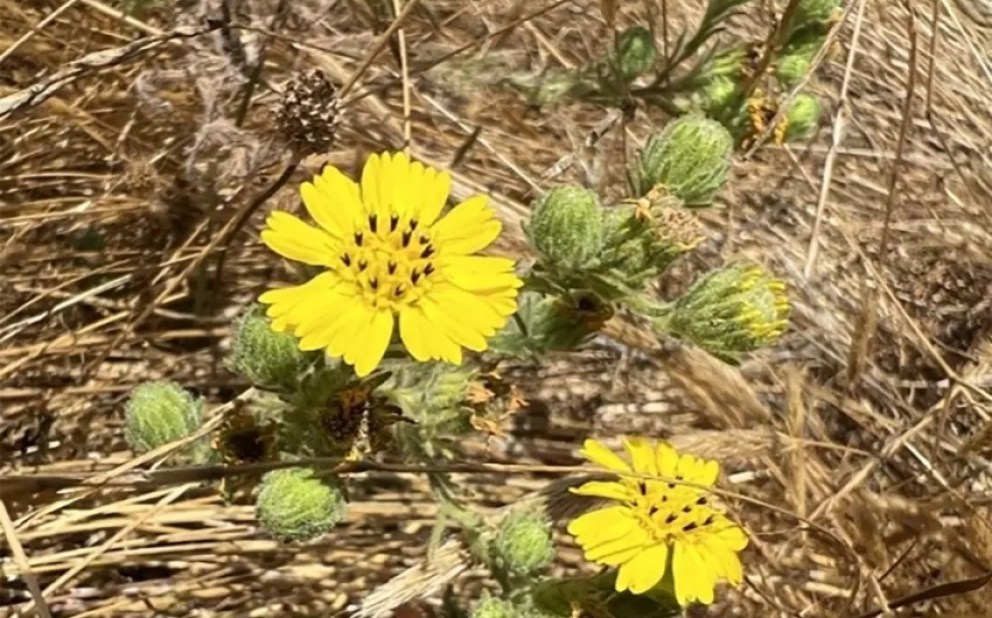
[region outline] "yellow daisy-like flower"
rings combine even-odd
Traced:
[[[676,598],[680,605],[693,601],[713,603],[715,582],[723,579],[737,586],[742,580],[742,566],[737,553],[747,545],[747,535],[714,504],[706,489],[715,483],[719,470],[717,462],[677,453],[670,445],[660,441],[656,446],[642,437],[622,441],[633,466],[596,440],[586,440],[582,453],[588,460],[620,475],[617,481],[592,481],[572,490],[576,494],[610,499],[619,503],[581,515],[570,523],[568,530],[577,540],[588,560],[612,567],[618,567],[615,590],[642,594],[657,585],[670,569]],[[689,484],[635,478],[631,473],[683,481]]]
[[[409,353],[419,362],[434,359],[460,364],[463,348],[480,352],[516,309],[516,297],[521,284],[511,259],[472,255],[490,245],[502,230],[484,194],[471,197],[440,218],[451,188],[451,175],[409,160],[404,153],[373,155],[365,163],[360,186],[332,166],[301,186],[302,201],[318,228],[286,212],[273,211],[261,236],[265,244],[281,256],[327,269],[303,285],[267,291],[260,298],[276,331],[290,331],[298,337],[301,350],[321,350],[354,366],[357,376],[366,376],[378,366],[390,342],[397,319],[399,335]]]

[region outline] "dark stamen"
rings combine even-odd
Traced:
[[[709,515],[703,523],[703,525],[710,525],[713,523],[714,519],[713,515]]]
[[[372,277],[374,278],[370,278],[369,283],[370,286],[372,290],[377,290],[378,286],[378,282],[377,278]]]
[[[682,527],[684,532],[689,532],[697,528],[697,524],[694,522],[692,522]]]
[[[367,268],[368,264],[369,263],[365,260],[363,259],[358,261],[358,267],[359,271],[363,271]]]
[[[697,499],[696,504],[702,506],[706,505],[708,502],[707,498],[705,496],[701,496],[701,497]]]
[[[397,214],[392,214],[390,218],[390,232],[395,231],[398,225],[399,217]]]
[[[674,483],[668,483],[668,488],[672,490],[674,490],[675,489],[677,485]]]
[[[341,256],[341,259],[345,266],[350,267],[351,263],[351,259],[349,255],[346,253]]]
[[[411,240],[412,235],[412,231],[404,231],[402,235],[402,247],[407,248]]]
[[[677,520],[677,515],[673,514],[670,514],[666,519],[666,524],[671,524]]]
[[[642,481],[638,483],[638,488],[642,496],[647,494],[647,489],[646,485],[647,484]]]
[[[421,275],[417,270],[413,270],[411,273],[411,280],[413,284],[417,283]]]
[[[397,268],[397,264],[393,261],[389,261],[387,265],[387,270],[389,275],[394,274]]]
[[[424,275],[428,275],[432,274],[435,270],[432,264],[430,263],[429,263],[425,266],[424,271]]]
[[[363,236],[361,232],[356,232],[354,235],[354,239],[357,246],[361,247],[363,243]]]
[[[375,233],[377,232],[377,215],[371,214],[369,217],[369,227],[372,232]]]
[[[667,502],[668,500],[668,496],[663,494],[661,498],[662,502]]]
[[[431,242],[429,237],[425,235],[421,235],[418,239],[420,244],[423,245],[427,245]]]
[[[658,511],[658,507],[653,505],[649,508],[648,516],[652,516]]]
[[[402,285],[397,285],[395,289],[394,290],[394,296],[399,297],[400,297],[404,294],[404,290]]]
[[[418,224],[418,223],[417,219],[411,219],[410,221],[409,228],[411,232],[417,228]]]
[[[688,514],[689,513],[692,511],[692,507],[689,505],[685,505],[682,510],[683,512]]]

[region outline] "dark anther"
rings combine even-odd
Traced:
[[[341,256],[341,259],[345,266],[349,266],[349,268],[351,264],[351,260],[350,256],[346,253]]]
[[[363,259],[358,261],[358,267],[359,271],[363,271],[367,268],[368,264],[369,263],[365,260]]]
[[[418,239],[419,243],[422,245],[427,245],[431,242],[429,237],[425,235],[421,235]]]
[[[377,290],[378,286],[378,282],[377,278],[374,278],[374,277],[369,279],[369,284],[372,290]]]
[[[420,255],[421,258],[427,258],[431,256],[434,252],[434,248],[431,245],[427,245],[423,250]]]
[[[390,232],[395,231],[398,225],[399,217],[397,214],[392,214],[390,218]]]
[[[666,495],[662,495],[661,498],[662,502],[667,502],[668,498],[668,496]]]
[[[372,232],[375,233],[377,232],[377,215],[371,214],[369,217],[369,227]]]
[[[648,513],[649,517],[654,515],[658,510],[657,506],[652,505],[649,509]]]
[[[685,532],[689,532],[697,528],[697,524],[694,522],[684,525],[683,527],[683,531]]]
[[[415,219],[411,219],[410,221],[409,228],[411,232],[416,229],[418,225],[418,221]]]
[[[424,275],[428,275],[432,274],[435,270],[432,264],[430,263],[429,263],[425,266],[424,271]]]
[[[399,297],[400,297],[404,294],[404,290],[402,285],[397,285],[395,289],[394,290],[394,296]]]
[[[646,495],[647,493],[647,488],[646,484],[642,481],[638,482],[638,487],[641,494],[642,495]]]
[[[709,515],[703,523],[703,525],[710,525],[713,523],[714,519],[713,515]]]
[[[689,505],[685,505],[682,510],[683,512],[688,514],[689,513],[692,511],[692,507]]]
[[[412,236],[412,231],[404,231],[402,235],[402,244],[403,248],[408,247]]]
[[[671,514],[667,516],[666,520],[666,524],[670,524],[674,523],[677,519],[677,515],[673,514]]]
[[[413,270],[411,273],[411,280],[414,285],[417,283],[421,275],[417,270]]]
[[[674,490],[675,489],[677,485],[674,483],[668,483],[668,488],[672,490]]]
[[[389,261],[387,265],[387,269],[389,274],[394,274],[397,268],[397,264],[393,261]]]
[[[706,505],[708,502],[706,496],[702,496],[697,499],[696,504],[702,506]]]
[[[354,239],[357,246],[362,246],[363,242],[363,236],[361,232],[356,232],[354,235]]]

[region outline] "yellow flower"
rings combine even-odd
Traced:
[[[658,584],[670,568],[676,598],[680,605],[696,600],[707,604],[713,601],[715,583],[722,579],[736,586],[742,581],[742,566],[737,553],[747,545],[746,534],[714,504],[706,489],[715,483],[719,470],[717,462],[679,453],[663,441],[655,445],[640,437],[622,441],[633,466],[595,440],[586,440],[582,453],[588,460],[620,475],[617,481],[593,481],[571,491],[578,494],[615,500],[616,504],[581,515],[570,523],[568,530],[577,540],[588,560],[618,569],[615,590],[642,594]],[[688,484],[633,478],[631,473],[683,481]]]
[[[378,366],[390,342],[397,317],[399,335],[409,353],[418,361],[434,359],[460,364],[463,348],[480,352],[516,309],[517,289],[522,285],[511,259],[472,255],[493,243],[502,229],[484,195],[472,196],[439,219],[450,192],[451,175],[409,160],[404,154],[381,154],[368,158],[359,185],[331,166],[301,187],[302,200],[317,228],[284,211],[271,212],[261,236],[266,245],[281,256],[326,269],[303,285],[267,291],[260,298],[276,331],[291,331],[298,339],[301,350],[321,350],[354,366],[357,376],[366,376]]]

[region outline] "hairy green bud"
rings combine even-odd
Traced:
[[[754,264],[737,263],[709,272],[692,285],[686,293],[676,300],[666,321],[658,324],[675,335],[689,340],[723,360],[735,361],[741,353],[752,351],[776,341],[786,330],[791,307],[784,282],[774,277],[763,268]]]
[[[132,390],[125,408],[125,438],[131,449],[137,453],[143,453],[190,435],[200,427],[202,403],[172,381],[156,381],[141,384]]]
[[[735,96],[737,85],[733,79],[727,77],[719,76],[706,83],[701,89],[702,103],[703,108],[709,113],[716,116],[733,103]]]
[[[817,38],[812,40],[789,46],[783,52],[777,60],[775,72],[777,80],[785,87],[789,88],[794,86],[802,80],[810,70],[814,58],[822,45],[822,39]]]
[[[313,539],[327,532],[343,519],[345,508],[345,500],[339,488],[317,477],[311,468],[288,468],[271,471],[263,477],[256,503],[256,516],[262,528],[275,538],[285,541],[304,541]]]
[[[640,166],[640,195],[644,196],[659,185],[669,194],[679,198],[686,206],[693,207],[705,206],[711,203],[713,197],[725,182],[733,147],[733,138],[719,122],[699,115],[691,114],[672,121],[661,131],[651,136],[641,157]]]
[[[469,618],[519,618],[514,606],[510,602],[492,596],[486,591],[480,600],[475,604]]]
[[[246,311],[237,321],[234,334],[231,342],[230,367],[259,387],[282,390],[290,390],[296,385],[306,362],[306,355],[298,348],[298,340],[290,333],[273,331],[270,320],[264,314],[260,307],[255,306]]]
[[[619,35],[616,48],[616,68],[620,78],[625,81],[630,82],[650,70],[656,61],[658,56],[653,35],[648,29],[639,26],[629,28]]]
[[[819,98],[810,94],[800,93],[793,99],[786,113],[786,120],[785,141],[792,141],[809,138],[814,133],[818,125],[821,109]]]
[[[799,38],[806,36],[810,33],[818,33],[825,34],[829,28],[831,23],[836,19],[842,4],[843,0],[800,0],[798,6],[789,26],[790,35],[789,40],[793,41]]]
[[[526,233],[548,267],[566,272],[572,272],[589,267],[598,256],[603,243],[603,212],[596,193],[578,186],[568,185],[553,188],[536,200]]]
[[[493,547],[497,565],[513,575],[524,577],[533,575],[550,564],[555,554],[550,531],[550,521],[541,513],[529,510],[513,511],[503,519],[499,525]]]

